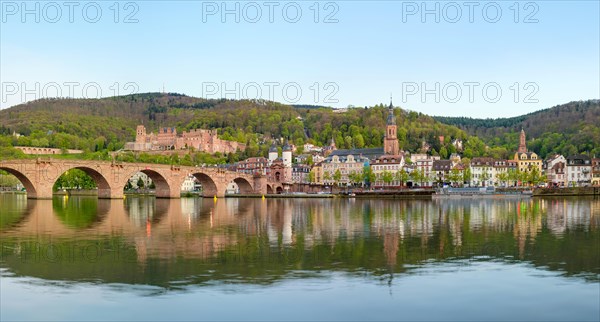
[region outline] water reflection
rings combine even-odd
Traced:
[[[7,229],[17,224],[21,221],[25,219],[26,215],[31,211],[31,204],[28,204],[27,199],[20,196],[16,196],[12,194],[0,194],[0,230]]]
[[[442,200],[250,199],[180,199],[128,198],[124,200],[98,200],[84,197],[58,198],[51,200],[28,200],[21,196],[1,196],[0,223],[1,250],[0,267],[17,276],[30,276],[48,280],[93,281],[105,283],[146,284],[171,288],[209,284],[215,281],[265,283],[326,271],[366,273],[390,279],[401,274],[409,274],[433,262],[484,261],[527,262],[537,267],[590,282],[598,282],[600,271],[600,201],[593,198]]]
[[[98,200],[94,198],[69,198],[67,195],[62,197],[58,198],[53,202],[52,207],[57,217],[68,227],[76,229],[89,228],[96,224],[100,223],[109,211],[110,203],[108,200],[102,199]]]

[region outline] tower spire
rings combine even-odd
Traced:
[[[397,133],[396,118],[394,114],[394,109],[392,101],[392,96],[390,92],[390,104],[388,110],[388,114],[386,124],[386,134],[384,140],[384,153],[388,155],[399,155],[399,143],[397,137]]]
[[[524,130],[523,127],[520,133],[519,143],[518,150],[519,153],[523,153],[527,152],[526,141],[526,135]]]
[[[386,124],[389,125],[396,125],[396,122],[392,102],[390,99],[390,104],[388,108],[388,115]]]

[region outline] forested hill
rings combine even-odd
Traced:
[[[160,127],[176,127],[180,131],[196,128],[218,129],[220,138],[248,143],[248,151],[244,156],[265,155],[272,138],[287,138],[297,146],[307,142],[322,145],[328,144],[333,136],[339,148],[381,147],[385,131],[387,108],[382,104],[368,108],[352,108],[342,112],[327,107],[309,106],[292,106],[263,100],[210,100],[177,94],[149,93],[99,99],[42,99],[6,109],[0,111],[0,134],[4,135],[0,145],[28,145],[83,149],[89,151],[116,150],[122,147],[125,142],[134,140],[136,124],[144,124],[149,131],[155,131]],[[467,134],[458,128],[435,121],[432,117],[396,108],[398,132],[401,147],[409,151],[417,151],[425,140],[431,145],[434,153],[449,154],[452,150],[450,138],[468,139]],[[473,151],[484,151],[482,142],[474,138],[468,141],[473,147]],[[10,136],[14,131],[25,136],[18,139]],[[446,140],[440,143],[439,136],[444,136]]]
[[[526,115],[509,118],[487,119],[476,119],[465,117],[443,117],[437,116],[433,118],[445,124],[456,126],[464,130],[471,135],[475,135],[484,140],[487,144],[495,146],[514,147],[518,140],[518,133],[522,128],[526,131],[528,138],[528,147],[543,156],[555,152],[567,155],[579,152],[600,152],[600,100],[591,100],[573,102],[534,112]]]

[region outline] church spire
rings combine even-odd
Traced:
[[[388,110],[387,125],[396,125],[396,122],[394,112],[394,108],[392,102],[392,97],[390,94],[390,104],[388,108]]]
[[[386,124],[386,134],[384,140],[384,153],[388,155],[398,155],[400,150],[399,149],[399,143],[397,137],[397,133],[396,118],[394,114],[394,107],[392,101],[392,97],[390,94],[390,104],[388,108],[388,114]]]
[[[527,152],[526,141],[526,135],[524,129],[522,128],[520,133],[520,137],[518,149],[518,153],[525,153]]]

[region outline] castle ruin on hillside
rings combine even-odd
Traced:
[[[136,151],[155,151],[186,150],[191,149],[212,154],[218,152],[225,154],[230,153],[234,153],[238,150],[243,151],[246,145],[235,141],[230,141],[219,139],[216,130],[196,129],[185,131],[179,136],[175,127],[166,127],[160,128],[157,134],[151,133],[147,134],[145,126],[138,125],[136,131],[136,138],[135,142],[128,142],[125,146],[125,150]]]

